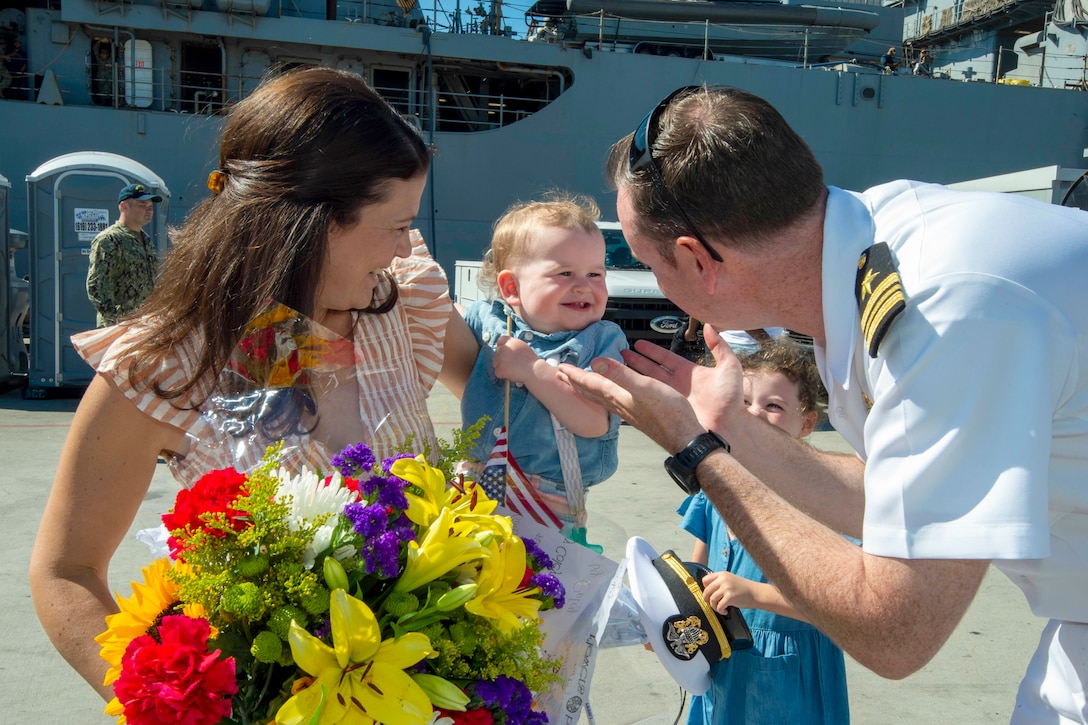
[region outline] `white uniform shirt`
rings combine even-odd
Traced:
[[[1019,197],[950,191],[941,186],[898,181],[859,194],[831,188],[825,222],[823,286],[825,346],[816,348],[817,362],[828,389],[830,421],[865,460],[864,550],[888,557],[991,559],[1024,591],[1036,615],[1088,623],[1088,214]],[[892,324],[875,358],[869,357],[861,331],[854,288],[860,254],[877,241],[890,246],[906,296],[906,308]]]
[[[731,347],[744,346],[759,347],[759,341],[743,330],[725,330],[719,332],[719,336]],[[783,337],[786,333],[785,328],[779,327],[768,327],[763,330],[772,338],[777,339]]]

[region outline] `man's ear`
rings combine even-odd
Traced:
[[[520,296],[519,287],[515,273],[508,269],[504,269],[497,274],[496,281],[497,288],[500,295],[507,304],[514,305],[520,304]]]
[[[702,281],[704,291],[708,294],[713,294],[717,283],[717,274],[720,264],[710,256],[703,244],[694,237],[690,236],[680,236],[674,242],[674,256],[679,264],[681,259],[696,267]]]

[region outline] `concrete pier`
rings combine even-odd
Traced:
[[[0,702],[4,704],[0,723],[39,723],[45,725],[90,725],[113,722],[103,714],[101,700],[62,660],[43,633],[32,608],[27,579],[29,556],[56,466],[78,398],[24,401],[17,390],[0,396],[0,543],[4,553],[0,563]],[[853,721],[856,725],[1008,723],[1019,682],[1044,623],[1032,615],[1019,591],[996,570],[990,571],[976,600],[942,651],[920,672],[902,681],[883,680],[846,658]],[[663,452],[637,430],[623,425],[620,437],[620,468],[614,477],[592,491],[589,497],[589,540],[604,545],[606,557],[621,560],[629,536],[643,536],[659,551],[671,548],[686,558],[693,544],[690,536],[678,528],[675,510],[684,496],[662,469]],[[681,693],[652,653],[634,646],[600,651],[590,699],[596,725],[671,724],[681,709]],[[158,525],[160,515],[172,505],[177,486],[161,463],[131,531]],[[147,548],[129,535],[115,557],[110,570],[111,588],[128,597],[131,581],[149,560]],[[431,399],[431,411],[440,437],[459,424],[458,402],[440,385]],[[820,448],[844,451],[847,447],[836,433],[815,433],[809,441]]]

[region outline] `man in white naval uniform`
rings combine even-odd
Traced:
[[[779,326],[811,336],[829,396],[829,418],[859,456],[826,454],[783,435],[744,409],[739,363],[711,329],[706,335],[718,366],[698,367],[651,345],[623,355],[629,367],[601,360],[591,372],[560,368],[577,389],[618,413],[672,453],[665,466],[683,488],[704,491],[768,576],[806,617],[861,663],[884,677],[902,678],[923,667],[942,646],[969,605],[991,561],[1024,591],[1035,613],[1050,620],[1019,691],[1013,723],[1088,723],[1088,217],[1087,213],[1004,195],[955,192],[940,186],[899,181],[858,193],[827,187],[811,150],[768,103],[738,89],[694,87],[673,93],[613,149],[607,173],[618,191],[617,213],[634,254],[651,267],[667,297],[715,330]],[[863,538],[861,550],[836,532]]]

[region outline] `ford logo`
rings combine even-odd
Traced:
[[[683,327],[686,323],[682,318],[671,315],[655,317],[650,322],[650,328],[656,332],[664,334],[672,334]]]

